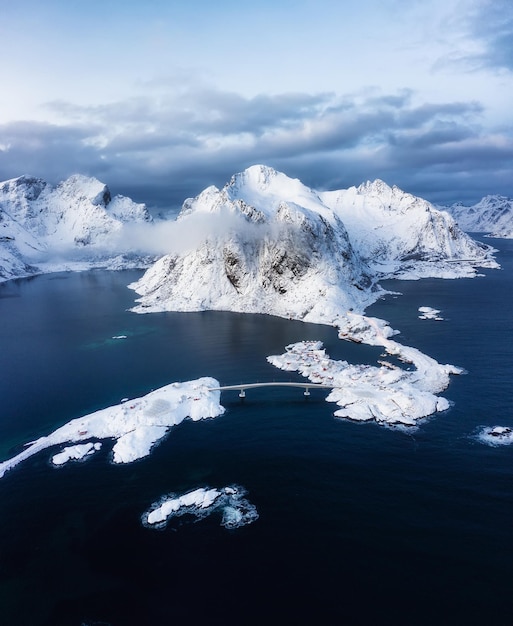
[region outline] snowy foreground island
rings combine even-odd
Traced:
[[[419,319],[428,320],[443,321],[444,318],[440,316],[441,310],[426,306],[422,306],[418,308],[419,314],[420,312]]]
[[[301,342],[287,346],[284,354],[267,357],[270,363],[283,370],[299,372],[313,382],[331,385],[333,389],[326,401],[335,402],[339,407],[334,416],[347,418],[357,421],[375,421],[382,424],[412,426],[420,419],[449,408],[449,401],[436,395],[448,387],[450,374],[463,374],[463,369],[447,364],[443,365],[416,349],[398,343],[389,338],[395,333],[384,320],[349,313],[345,325],[341,324],[339,335],[346,339],[383,347],[386,355],[396,357],[399,361],[409,364],[414,368],[406,370],[387,360],[379,360],[379,366],[363,365],[351,365],[344,361],[335,361],[329,358],[320,342]]]
[[[237,528],[251,523],[258,519],[258,514],[255,507],[243,497],[247,493],[243,487],[233,485],[221,489],[209,488],[199,488],[179,496],[173,494],[164,497],[153,505],[142,517],[143,524],[147,527],[160,529],[165,527],[171,518],[188,514],[199,520],[216,512],[222,514],[221,525],[229,529]]]
[[[493,427],[484,427],[477,435],[478,440],[488,445],[493,446],[508,445],[513,444],[513,428],[502,426],[495,426]]]
[[[335,416],[360,421],[373,421],[392,426],[414,426],[418,420],[449,407],[449,401],[436,395],[448,387],[450,374],[460,374],[464,370],[452,365],[443,365],[416,349],[395,342],[391,338],[396,332],[383,320],[349,312],[339,320],[339,336],[344,339],[383,347],[386,354],[410,365],[410,369],[404,369],[386,360],[381,360],[377,366],[363,365],[350,365],[344,361],[333,361],[325,352],[320,342],[301,342],[287,346],[285,353],[279,356],[268,356],[269,362],[280,369],[299,372],[313,382],[325,384],[334,388],[326,400],[338,404]],[[74,444],[53,455],[53,465],[61,465],[71,460],[85,458],[101,448],[99,440],[112,439],[116,440],[112,449],[114,463],[129,463],[149,455],[153,446],[165,436],[171,427],[189,418],[195,421],[218,416],[224,413],[220,400],[219,382],[209,376],[197,380],[167,385],[139,398],[129,400],[70,421],[50,434],[30,443],[22,452],[0,464],[0,478],[16,465],[47,448],[65,444]],[[179,502],[168,506],[181,508]]]
[[[70,448],[66,448],[53,457],[53,463],[59,465],[69,460],[80,458],[98,449],[98,440],[115,439],[113,450],[113,463],[129,463],[149,455],[153,446],[159,442],[168,432],[170,428],[188,418],[194,421],[218,416],[225,412],[219,402],[220,394],[210,389],[219,386],[218,380],[208,377],[191,381],[167,385],[138,398],[109,407],[70,421],[50,434],[30,443],[21,453],[10,459],[0,463],[0,479],[8,471],[23,461],[45,449],[67,443],[80,444]]]

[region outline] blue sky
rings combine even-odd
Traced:
[[[30,173],[55,183],[76,172],[94,175],[118,192],[155,206],[175,207],[210,184],[222,185],[234,173],[254,163],[265,163],[321,189],[342,188],[377,177],[436,202],[475,202],[490,192],[513,196],[513,3],[509,0],[281,0],[253,2],[220,0],[216,3],[202,1],[38,0],[0,0],[0,180]]]

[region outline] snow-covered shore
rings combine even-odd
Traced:
[[[340,336],[345,339],[383,347],[387,354],[411,365],[414,369],[406,370],[386,360],[379,361],[379,366],[363,365],[351,365],[345,361],[333,361],[318,342],[301,342],[287,346],[285,354],[268,356],[269,362],[280,369],[298,372],[313,382],[334,385],[326,401],[334,402],[341,408],[335,411],[335,416],[360,421],[375,421],[382,424],[412,426],[420,419],[449,408],[449,402],[444,398],[437,396],[449,385],[449,375],[463,373],[462,369],[452,365],[443,365],[414,348],[403,345],[389,338],[395,333],[383,320],[349,313],[347,324],[341,325]]]
[[[72,446],[66,447],[60,452],[54,455],[51,460],[54,465],[60,466],[65,464],[72,460],[83,460],[92,455],[97,451],[101,449],[102,445],[100,442],[80,444]]]
[[[208,377],[195,380],[181,383],[173,383],[155,390],[142,397],[115,405],[72,420],[48,435],[31,442],[22,452],[0,464],[0,478],[17,465],[36,454],[48,448],[66,443],[81,444],[97,444],[98,440],[113,439],[115,443],[112,450],[114,463],[129,463],[147,456],[151,450],[168,432],[170,428],[188,418],[194,421],[219,416],[225,411],[219,402],[220,393],[210,389],[219,386],[218,380]],[[68,448],[61,451],[61,456],[57,455],[53,457],[54,463],[67,460],[73,456],[74,452]]]

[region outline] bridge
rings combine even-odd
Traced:
[[[319,383],[287,382],[263,382],[261,383],[247,383],[235,385],[229,385],[211,388],[212,391],[227,391],[232,390],[239,391],[239,398],[246,398],[246,390],[249,389],[264,387],[287,387],[304,388],[304,396],[310,396],[310,389],[332,389],[336,387],[335,385],[330,385]]]

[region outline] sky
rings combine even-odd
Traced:
[[[318,189],[340,189],[378,178],[436,203],[474,203],[487,194],[513,195],[513,1],[505,0],[237,0],[87,0],[0,0],[0,181],[26,174],[57,184],[75,172],[97,177],[112,190],[161,210],[174,209],[209,185],[223,186],[235,173],[260,162]]]

